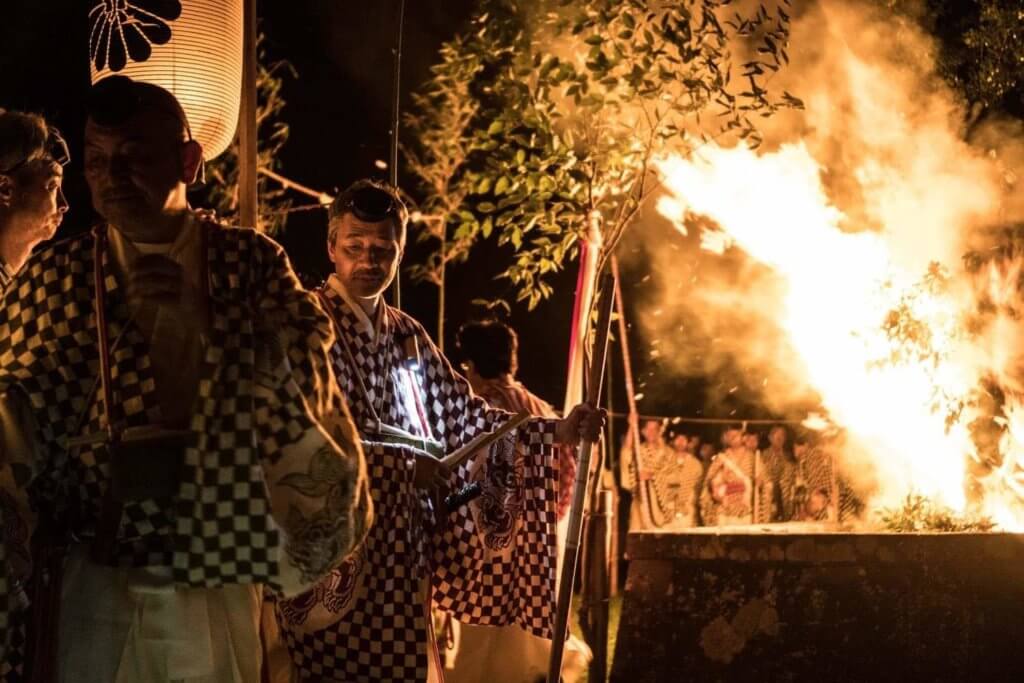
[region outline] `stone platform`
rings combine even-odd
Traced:
[[[1024,534],[900,534],[835,532],[812,524],[630,533],[626,549],[630,562],[611,680],[620,683],[715,681],[730,682],[930,681],[1024,681]]]

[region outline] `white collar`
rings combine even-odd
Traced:
[[[327,280],[327,285],[340,296],[352,311],[371,338],[376,341],[379,335],[384,314],[385,303],[381,300],[378,304],[376,311],[376,320],[372,321],[364,309],[349,293],[336,273],[331,273]]]

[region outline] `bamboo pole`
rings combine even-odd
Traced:
[[[256,0],[244,0],[243,76],[238,128],[239,144],[238,163],[239,169],[238,184],[239,206],[239,221],[242,226],[259,228],[258,213],[259,203],[257,177],[258,157],[257,86],[257,17]]]
[[[572,599],[576,569],[579,558],[583,521],[583,516],[589,484],[592,451],[595,444],[587,438],[580,443],[575,485],[569,519],[565,557],[562,564],[559,584],[556,617],[548,676],[548,683],[559,683]],[[598,307],[599,314],[590,366],[590,380],[587,387],[587,404],[599,408],[607,356],[614,291],[613,279],[610,273],[603,278]]]
[[[602,490],[599,495],[595,510],[588,520],[587,536],[591,539],[588,546],[587,579],[588,589],[585,595],[588,633],[593,654],[593,658],[588,669],[588,683],[605,683],[607,676],[610,582],[608,570],[609,533],[614,522],[613,491]]]
[[[617,257],[613,255],[611,259],[611,267],[614,278],[616,311],[618,315],[618,326],[624,371],[624,379],[628,410],[628,424],[627,439],[630,443],[636,470],[634,474],[635,488],[633,495],[637,497],[641,524],[645,528],[654,528],[654,521],[650,516],[653,508],[649,505],[646,482],[640,480],[642,451],[640,446],[639,429],[639,419],[628,339],[626,319]]]

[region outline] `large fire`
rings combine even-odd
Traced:
[[[705,249],[738,248],[773,271],[783,283],[785,294],[773,313],[784,338],[799,360],[796,367],[785,368],[793,383],[810,387],[819,395],[828,420],[844,430],[846,469],[874,479],[874,506],[893,505],[913,491],[954,509],[981,512],[1006,529],[1024,529],[1024,395],[1018,385],[1020,328],[1014,317],[1021,301],[1017,267],[998,260],[970,273],[960,262],[921,264],[921,254],[936,250],[906,248],[909,235],[925,240],[929,230],[917,222],[889,222],[869,230],[851,231],[849,219],[831,203],[821,181],[822,169],[803,143],[795,143],[762,155],[742,146],[726,149],[710,146],[689,158],[668,157],[658,163],[666,192],[657,209],[685,233],[684,217],[687,213],[710,217],[719,227],[704,230],[700,238]],[[978,431],[1001,434],[990,453],[979,447]],[[992,412],[990,396],[1000,394],[1000,409]]]

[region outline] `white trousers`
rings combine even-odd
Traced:
[[[168,570],[143,570],[114,568],[97,565],[87,560],[87,547],[74,547],[64,573],[59,634],[60,682],[65,683],[259,683],[261,656],[259,625],[262,590],[259,586],[246,585],[209,589],[179,589],[170,583]]]

